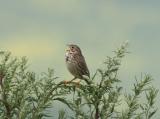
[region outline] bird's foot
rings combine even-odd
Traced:
[[[70,81],[64,80],[63,82],[66,86]]]
[[[62,82],[66,85],[70,83],[74,83],[73,80],[65,80]]]
[[[77,88],[81,87],[80,86],[80,80],[76,82],[75,83]]]
[[[66,85],[70,83],[77,85],[75,86],[79,88],[80,86],[80,80],[78,81],[69,80],[68,82],[68,80],[64,80],[63,82],[65,86]]]

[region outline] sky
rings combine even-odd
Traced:
[[[11,51],[14,56],[28,56],[30,69],[38,73],[46,71],[48,67],[55,69],[56,73],[60,78],[59,80],[71,79],[72,77],[67,70],[65,65],[64,58],[66,44],[77,44],[81,48],[92,76],[97,68],[101,67],[103,62],[107,56],[113,56],[113,51],[125,41],[129,41],[129,45],[128,49],[130,53],[124,58],[120,69],[119,76],[122,81],[122,85],[126,86],[125,89],[132,89],[132,85],[135,76],[140,77],[141,73],[143,74],[148,73],[152,75],[154,79],[153,84],[156,88],[160,89],[159,85],[160,83],[160,63],[159,65],[160,57],[159,51],[160,47],[160,1],[156,0],[118,0],[46,0],[0,0],[0,50]],[[158,103],[156,107],[160,107],[160,103]],[[157,100],[159,100],[160,96],[159,94]],[[160,115],[160,111],[156,114]]]

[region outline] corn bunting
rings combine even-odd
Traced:
[[[71,81],[72,81],[78,78],[81,79],[85,80],[89,85],[89,81],[85,78],[83,77],[86,76],[89,78],[90,78],[90,74],[88,68],[86,64],[85,59],[82,54],[81,50],[78,46],[73,44],[69,44],[68,46],[67,44],[67,49],[65,55],[65,59],[67,67],[69,71],[74,77]]]

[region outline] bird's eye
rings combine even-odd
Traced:
[[[72,46],[71,48],[73,49],[75,47]]]

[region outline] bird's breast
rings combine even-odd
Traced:
[[[65,57],[66,62],[70,62],[71,61],[73,57],[71,53],[66,52]]]

